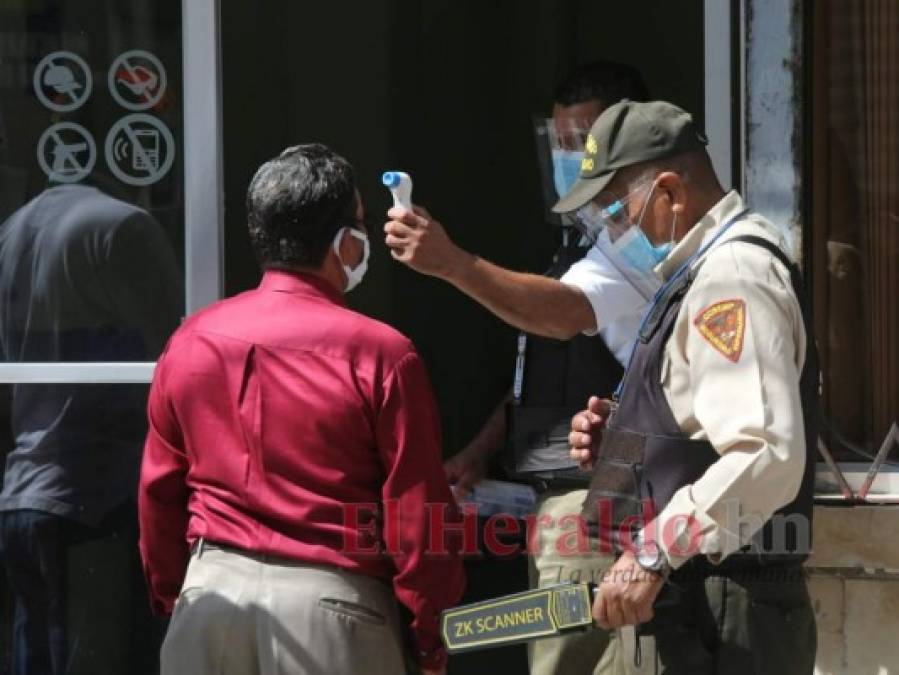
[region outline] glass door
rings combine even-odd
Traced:
[[[106,379],[147,381],[150,370],[134,364],[153,362],[184,311],[184,272],[185,268],[181,13],[179,0],[131,2],[92,0],[61,2],[7,2],[0,9],[5,34],[0,85],[0,219],[0,325],[0,379],[7,381],[96,381],[103,370]],[[128,363],[115,369],[95,364]]]
[[[136,484],[146,424],[146,396],[155,361],[184,315],[221,296],[220,148],[218,140],[217,2],[209,0],[115,0],[9,0],[0,4],[0,461],[0,674],[30,658],[27,672],[64,672],[158,673],[157,656],[164,625],[150,617],[137,554]],[[26,607],[21,598],[42,588],[41,608]]]

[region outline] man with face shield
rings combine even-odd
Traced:
[[[595,468],[583,515],[601,542],[620,555],[598,589],[593,616],[601,626],[618,629],[603,657],[601,672],[625,673],[795,675],[814,672],[816,630],[802,567],[810,548],[818,376],[815,345],[800,303],[801,281],[797,266],[787,257],[782,230],[746,206],[737,192],[723,192],[691,116],[672,104],[623,102],[606,110],[589,132],[578,182],[554,208],[559,212],[578,212],[633,269],[654,271],[664,281],[643,321],[623,382],[612,401],[595,398],[571,422],[572,457]]]
[[[458,516],[441,464],[439,417],[424,366],[410,341],[389,327],[347,309],[343,296],[363,279],[369,252],[362,205],[350,163],[324,146],[313,144],[291,147],[259,168],[246,195],[250,238],[264,272],[260,287],[195,313],[175,332],[156,368],[148,406],[150,427],[145,446],[139,493],[140,548],[154,610],[173,615],[162,651],[162,674],[245,673],[403,673],[405,653],[396,601],[405,605],[412,617],[413,657],[425,673],[444,673],[446,657],[439,638],[438,613],[458,601],[465,581],[456,542],[442,543],[429,527],[434,515],[454,521]]]
[[[535,518],[540,524],[532,541],[531,585],[541,587],[568,581],[598,581],[612,560],[575,546],[560,552],[556,545],[566,536],[581,510],[589,477],[570,459],[567,438],[571,416],[582,407],[586,396],[598,390],[611,394],[624,371],[642,311],[659,284],[655,278],[629,269],[614,250],[590,250],[597,232],[583,229],[576,218],[551,214],[549,207],[566,194],[578,176],[588,129],[603,110],[623,98],[646,99],[646,88],[638,72],[629,66],[608,62],[595,62],[577,67],[556,88],[551,118],[537,120],[538,155],[551,222],[560,226],[561,244],[545,276],[515,273],[479,260],[484,266],[467,268],[475,277],[463,278],[467,263],[477,260],[451,243],[435,220],[393,210],[396,221],[387,225],[387,242],[396,257],[416,269],[449,280],[509,323],[521,329],[512,389],[472,441],[446,463],[447,474],[463,494],[487,474],[488,459],[504,448],[506,472],[535,486],[540,495]],[[592,674],[605,645],[596,635],[574,634],[534,643],[529,652],[531,674],[567,673]],[[458,266],[446,264],[454,258],[462,258]]]

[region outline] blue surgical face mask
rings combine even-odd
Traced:
[[[650,272],[668,256],[673,247],[673,241],[666,242],[658,246],[654,246],[645,235],[640,227],[635,225],[614,242],[614,248],[629,265],[642,272]]]
[[[566,195],[570,190],[579,176],[581,164],[584,154],[582,151],[577,151],[557,149],[552,149],[553,174],[554,184],[557,193],[560,198]]]
[[[614,243],[614,248],[627,263],[642,272],[650,272],[669,255],[674,245],[674,236],[676,221],[676,211],[672,222],[671,237],[668,242],[658,245],[653,245],[640,227],[655,184],[653,184],[649,191],[637,222],[632,224]]]

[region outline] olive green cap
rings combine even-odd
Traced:
[[[707,145],[707,138],[695,128],[691,114],[666,101],[638,102],[623,100],[607,108],[594,123],[587,137],[579,177],[571,189],[552,209],[557,213],[567,213],[581,208],[607,187],[618,169],[650,161],[678,155]]]

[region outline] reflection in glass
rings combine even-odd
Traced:
[[[157,222],[144,210],[111,197],[92,186],[75,184],[50,187],[8,219],[0,228],[0,345],[4,361],[144,361],[156,359],[171,331],[177,326],[182,289],[174,256]]]
[[[183,217],[181,145],[181,2],[177,0],[37,0],[0,4],[0,363],[150,361],[158,356],[183,313]],[[28,384],[0,385],[0,673],[23,675],[156,673],[163,625],[151,616],[137,553],[136,485],[146,424],[146,385]]]
[[[893,423],[899,420],[899,310],[896,301],[899,276],[899,167],[899,89],[895,86],[899,63],[899,50],[894,49],[899,29],[899,8],[893,0],[851,3],[826,0],[814,4],[813,105],[812,127],[815,131],[811,161],[812,194],[811,231],[816,329],[822,355],[825,440],[840,461],[860,461],[876,452]]]
[[[145,422],[146,389],[145,385],[21,384],[12,387],[10,423],[13,446],[7,457],[0,501],[0,543],[15,604],[13,643],[14,673],[69,672],[58,668],[70,658],[67,616],[79,616],[90,624],[95,618],[82,614],[94,601],[82,596],[80,606],[66,586],[72,563],[80,555],[91,570],[118,557],[122,567],[108,571],[126,590],[142,588],[130,576],[139,570],[134,557],[136,536],[134,500]],[[10,217],[0,229],[0,349],[6,362],[155,360],[178,321],[181,291],[175,259],[158,223],[144,210],[111,197],[92,186],[76,184],[50,187]],[[144,625],[131,627],[145,630],[153,626],[144,603]]]

